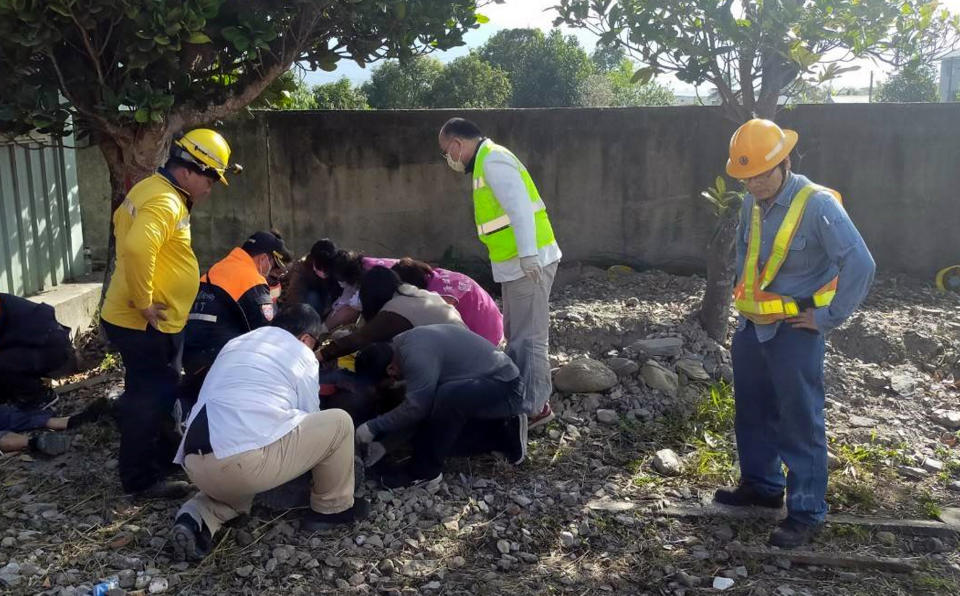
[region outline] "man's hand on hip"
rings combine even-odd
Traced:
[[[158,329],[159,321],[166,321],[167,317],[163,311],[167,310],[167,305],[160,303],[154,303],[146,308],[138,310],[152,328]],[[134,306],[131,301],[130,306]]]
[[[527,278],[535,284],[539,284],[542,278],[543,272],[537,255],[522,257],[520,259],[520,265],[523,272]]]
[[[814,332],[819,332],[815,317],[815,309],[809,308],[800,312],[797,316],[788,318],[787,317],[786,322],[795,328],[802,329]]]

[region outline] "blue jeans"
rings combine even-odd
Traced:
[[[21,410],[12,406],[0,405],[0,436],[9,432],[18,432],[44,428],[49,420],[53,415],[52,412],[44,410]]]
[[[827,510],[825,498],[828,476],[824,408],[823,364],[824,358],[824,338],[822,334],[796,329],[783,323],[772,340],[759,343],[753,323],[749,323],[734,335],[732,352],[734,375],[736,414],[735,426],[742,481],[766,495],[780,494],[786,487],[788,516],[807,525],[824,521]],[[785,482],[781,464],[787,465],[788,471]]]

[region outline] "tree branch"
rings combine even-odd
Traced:
[[[95,69],[99,83],[102,88],[106,88],[106,84],[99,60],[99,53],[94,50],[86,30],[82,26],[71,11],[71,18],[77,27],[80,33],[80,35],[86,49],[87,53],[91,60]]]

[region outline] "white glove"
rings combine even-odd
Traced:
[[[532,256],[522,257],[520,259],[520,265],[522,270],[526,277],[536,284],[539,284],[542,278],[542,268],[539,262],[539,258],[536,254]]]
[[[357,444],[363,445],[371,443],[375,439],[373,432],[369,428],[368,424],[365,423],[355,429],[355,440]]]

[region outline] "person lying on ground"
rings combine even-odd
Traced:
[[[439,481],[442,477],[443,461],[450,456],[462,456],[501,451],[513,465],[520,464],[526,456],[527,418],[523,411],[523,387],[518,368],[509,357],[478,335],[459,325],[442,324],[421,326],[397,335],[391,343],[377,343],[360,352],[356,358],[357,374],[376,382],[406,380],[405,398],[398,407],[361,425],[354,434],[360,445],[370,444],[388,434],[415,429],[412,461],[401,466],[386,467],[381,471],[380,480],[386,488],[395,488]]]
[[[377,266],[389,268],[397,263],[397,259],[365,257],[361,252],[338,250],[331,263],[330,274],[342,290],[340,297],[333,304],[325,322],[328,329],[333,330],[340,326],[355,323],[361,311],[359,292],[359,285],[364,274]]]
[[[313,353],[323,322],[312,306],[303,304],[283,307],[269,326],[257,329],[227,342],[212,366],[189,418],[186,432],[175,459],[201,491],[180,508],[170,535],[176,560],[199,560],[209,553],[213,538],[224,523],[249,510],[255,496],[311,471],[310,508],[301,519],[301,530],[311,532],[356,522],[366,516],[369,506],[363,499],[354,499],[354,450],[353,425],[348,414],[340,409],[319,411],[318,361]]]
[[[0,405],[0,455],[29,449],[47,455],[59,455],[68,450],[71,441],[69,436],[61,433],[43,433],[31,436],[22,433],[26,431],[42,429],[57,431],[72,430],[80,426],[99,419],[110,410],[109,400],[102,398],[93,402],[77,415],[55,417],[52,412],[45,410],[21,410],[12,406]]]
[[[434,268],[424,262],[407,257],[399,260],[392,268],[403,282],[425,290],[437,293],[447,302],[456,308],[466,326],[472,331],[485,338],[495,346],[499,346],[503,340],[503,316],[493,297],[474,280],[465,274],[440,268]]]
[[[39,303],[6,293],[0,293],[0,385],[3,389],[1,403],[30,407],[39,407],[57,398],[44,381],[44,377],[55,377],[67,372],[75,363],[75,355],[68,328],[58,323],[53,307],[44,303]]]
[[[451,324],[467,329],[456,309],[445,301],[437,294],[402,283],[396,272],[378,265],[365,273],[361,281],[359,294],[364,324],[353,333],[330,343],[318,352],[318,358],[325,363],[356,351],[375,342],[388,341],[398,334],[418,326],[438,324]]]

